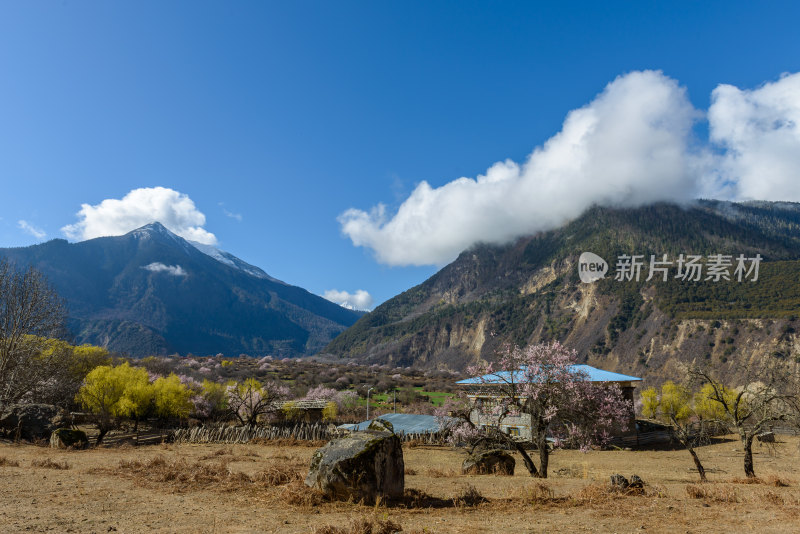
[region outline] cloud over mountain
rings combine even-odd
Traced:
[[[366,290],[357,290],[352,294],[346,291],[333,290],[326,290],[323,297],[328,300],[349,309],[360,310],[370,310],[374,302],[371,295]]]
[[[782,76],[777,82],[765,84],[754,90],[742,90],[730,85],[720,85],[712,92],[712,101],[708,115],[711,141],[725,150],[717,171],[723,181],[729,183],[732,197],[738,199],[779,200],[800,200],[800,91],[800,73]]]
[[[179,265],[167,265],[163,263],[158,262],[154,262],[142,267],[144,269],[153,272],[163,272],[170,275],[175,276],[186,276],[187,274],[185,270]]]
[[[126,194],[122,199],[106,199],[95,205],[83,204],[77,215],[79,219],[76,223],[63,227],[62,231],[68,238],[79,241],[105,236],[121,235],[152,222],[157,221],[176,234],[184,238],[204,244],[212,245],[217,243],[216,236],[203,228],[206,220],[204,214],[199,211],[189,196],[169,188],[154,187],[135,189]]]
[[[658,201],[684,202],[699,197],[730,199],[750,198],[800,200],[800,182],[795,177],[800,167],[800,75],[786,76],[751,92],[721,85],[713,92],[709,118],[710,142],[697,140],[693,128],[704,114],[692,106],[683,87],[659,71],[641,71],[619,76],[586,106],[569,112],[560,131],[533,151],[522,165],[510,160],[498,162],[477,178],[459,178],[436,188],[423,180],[393,214],[381,203],[369,210],[350,209],[338,216],[343,232],[356,245],[372,249],[378,262],[393,265],[445,264],[474,243],[503,243],[525,234],[551,229],[579,215],[589,206],[634,207]]]

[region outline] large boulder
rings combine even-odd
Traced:
[[[489,474],[506,475],[513,476],[516,462],[512,455],[505,451],[498,449],[492,449],[490,450],[478,450],[466,458],[462,464],[462,474]]]
[[[333,440],[315,452],[313,456],[309,473],[305,480],[306,485],[318,489],[331,499],[363,501],[370,503],[375,502],[378,498],[389,499],[402,497],[404,492],[404,465],[401,441],[393,432],[379,430],[369,430],[361,432],[355,432],[345,437]]]
[[[53,405],[41,404],[13,404],[4,408],[0,414],[0,427],[9,435],[16,437],[18,432],[19,437],[26,440],[48,439],[54,427],[51,420],[58,414],[59,409]]]
[[[84,449],[88,447],[88,437],[84,431],[65,428],[61,428],[56,430],[51,434],[50,443],[51,448],[66,449],[64,448]]]

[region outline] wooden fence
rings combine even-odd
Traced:
[[[201,426],[190,428],[182,428],[174,430],[170,436],[170,440],[176,443],[214,443],[237,444],[246,443],[255,439],[271,440],[290,439],[305,441],[325,441],[346,435],[348,431],[339,430],[333,425],[317,423],[300,423],[292,426]],[[445,443],[445,437],[440,433],[404,433],[400,432],[397,434],[403,442],[413,442],[426,445],[440,445]]]
[[[314,423],[312,424],[297,424],[293,426],[201,426],[190,428],[183,428],[175,430],[170,437],[172,441],[178,443],[224,443],[229,444],[246,443],[254,439],[274,440],[283,439],[293,439],[305,441],[318,441],[331,439],[336,433],[335,428],[325,424]]]

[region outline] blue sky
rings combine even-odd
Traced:
[[[800,71],[799,4],[773,1],[762,8],[748,2],[551,2],[5,2],[0,5],[0,182],[3,187],[0,246],[24,246],[65,235],[62,228],[79,222],[80,205],[121,198],[138,188],[166,187],[189,197],[206,218],[202,228],[215,236],[218,246],[286,281],[322,295],[326,290],[369,291],[376,304],[424,280],[474,240],[503,241],[526,230],[546,229],[581,207],[576,204],[517,226],[518,214],[510,207],[506,218],[478,217],[473,228],[453,238],[441,221],[428,224],[420,204],[458,222],[463,214],[449,211],[455,203],[468,213],[482,190],[452,195],[454,179],[484,175],[494,163],[508,159],[522,165],[531,152],[564,129],[567,113],[587,105],[611,125],[629,97],[656,88],[677,102],[662,115],[687,117],[670,131],[692,159],[678,174],[726,151],[755,156],[706,165],[704,173],[741,186],[734,192],[705,185],[691,192],[730,198],[770,197],[799,200],[783,181],[763,190],[746,181],[748,167],[767,158],[753,147],[759,137],[736,138],[732,103],[742,94],[718,94],[719,143],[709,142],[706,114],[721,83],[749,92]],[[786,81],[769,93],[743,93],[755,113],[778,100],[767,117],[782,124],[788,153],[793,151],[795,101],[775,94],[794,94],[796,84]],[[597,98],[619,75],[654,69],[664,74],[622,80]],[[770,155],[771,159],[790,169],[793,156]],[[657,193],[670,200],[685,181]],[[633,194],[622,203],[644,202],[651,197]],[[383,220],[369,210],[384,203]],[[482,229],[511,225],[510,233]],[[502,197],[486,210],[497,214]],[[364,210],[344,218],[347,209]],[[425,201],[414,205],[412,192]],[[424,180],[432,190],[417,188]]]

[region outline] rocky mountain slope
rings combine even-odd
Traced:
[[[663,204],[633,209],[594,208],[557,230],[526,237],[504,246],[475,246],[423,283],[382,304],[335,339],[322,352],[373,362],[460,369],[480,359],[491,360],[504,343],[526,344],[557,339],[577,349],[582,361],[600,367],[652,379],[679,378],[685,362],[707,363],[730,375],[737,374],[735,363],[774,357],[794,369],[800,359],[800,342],[796,334],[800,312],[800,205],[789,203],[699,201],[688,207]],[[607,277],[594,283],[581,283],[578,272],[578,259],[583,252],[592,252],[609,262]],[[644,255],[640,280],[614,280],[620,255]],[[701,255],[704,271],[700,281],[677,279],[679,255]],[[733,265],[727,269],[730,280],[708,280],[710,255],[731,255]],[[737,282],[736,259],[741,253],[746,258],[762,257],[758,280],[753,283],[754,272]],[[650,254],[672,261],[666,283],[659,272],[648,282]]]
[[[360,317],[360,313],[345,309],[305,290],[282,282],[230,254],[211,247],[193,244],[172,233],[159,223],[153,223],[121,236],[99,238],[72,244],[60,239],[29,247],[0,249],[0,254],[21,266],[32,265],[43,272],[68,305],[70,328],[77,342],[98,344],[135,356],[154,354],[181,353],[238,355],[242,353],[257,355],[295,356],[313,354]]]

